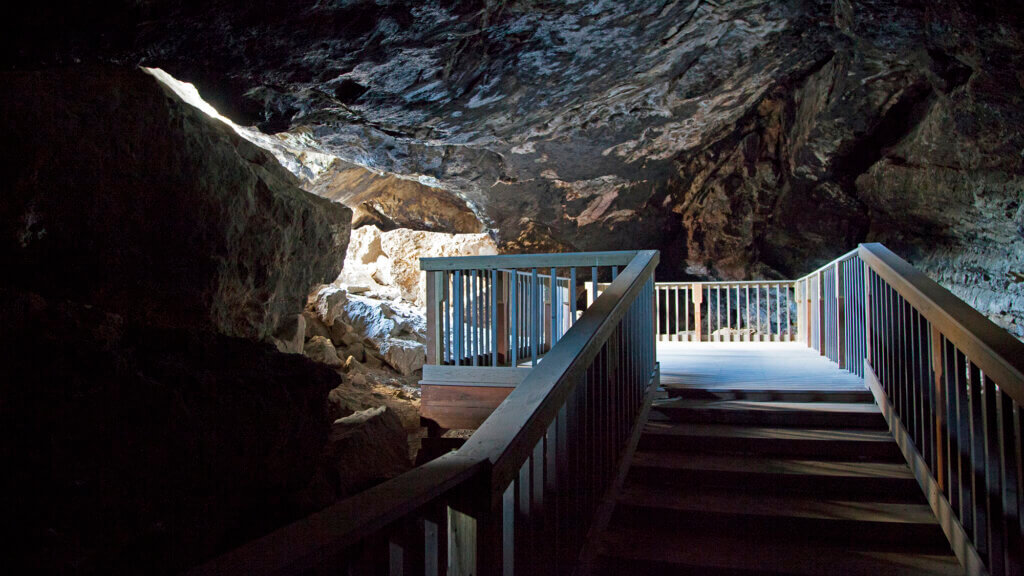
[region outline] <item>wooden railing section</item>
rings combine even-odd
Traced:
[[[942,287],[879,244],[863,244],[856,253],[865,273],[857,297],[865,310],[865,378],[879,399],[899,442],[955,549],[970,574],[1021,574],[1024,537],[1021,509],[1022,481],[1021,404],[1024,400],[1024,345]]]
[[[654,329],[654,272],[659,256],[655,251],[599,254],[475,257],[448,263],[433,261],[424,266],[430,272],[450,265],[460,270],[493,271],[528,269],[533,289],[538,291],[540,270],[585,266],[620,266],[610,284],[569,327],[462,448],[253,542],[193,570],[193,574],[305,574],[309,573],[466,575],[567,574],[573,570],[602,495],[612,483],[624,448],[634,433],[644,403],[658,384]],[[476,329],[476,323],[454,322],[449,342],[462,330]],[[445,284],[434,275],[434,302],[444,301],[436,291]],[[435,347],[445,339],[438,331],[432,358],[445,357]],[[535,342],[541,328],[534,315],[532,334]],[[487,288],[468,301],[484,303]],[[460,363],[469,357],[456,349],[452,359]],[[460,293],[452,301],[463,307],[468,300]]]
[[[796,339],[847,370],[865,378],[954,549],[969,574],[1020,575],[1024,570],[1024,421],[1020,406],[1024,399],[1024,345],[880,244],[865,244],[795,281],[740,283],[658,283],[656,299],[658,340],[709,341],[766,341],[787,340],[789,320],[776,319],[765,334],[746,313],[765,318],[765,305],[746,295],[746,286],[778,287],[781,295],[767,308],[796,314]],[[717,317],[722,317],[724,331],[718,331]]]
[[[797,339],[795,288],[794,281],[733,281],[727,282],[657,283],[655,296],[658,309],[656,332],[660,341],[716,342],[793,341]]]
[[[1024,344],[878,243],[864,245],[797,281],[798,300],[804,304],[801,320],[807,344],[847,370],[863,376],[884,413],[892,431],[954,549],[969,574],[1018,575],[1024,571],[1024,515],[1022,511],[1024,488],[1021,403],[1024,399]]]
[[[609,284],[597,284],[601,276],[613,281],[618,274],[635,257],[636,251],[553,254],[436,258],[421,258],[421,269],[426,272],[428,341],[428,363],[432,365],[481,366],[499,367],[503,366],[536,365],[540,359],[574,324],[580,312],[578,302],[586,277],[591,279],[586,306]]]

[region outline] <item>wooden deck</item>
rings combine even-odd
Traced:
[[[605,502],[607,524],[593,542],[591,574],[774,574],[955,575],[964,573],[863,380],[799,344],[765,343],[659,343],[658,350],[664,391],[655,398],[623,479],[612,501]]]
[[[801,343],[707,343],[659,342],[658,347],[658,359],[661,364],[661,380],[664,387],[684,389],[688,388],[719,389],[740,387],[749,390],[867,390],[862,378],[838,368],[825,357]]]

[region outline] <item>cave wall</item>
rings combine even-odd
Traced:
[[[311,286],[334,279],[342,269],[351,219],[351,210],[304,191],[273,156],[188,104],[152,76],[134,67],[86,65],[0,73],[0,118],[4,151],[0,173],[0,326],[0,461],[0,501],[5,567],[12,573],[167,574],[176,572],[327,505],[338,495],[317,483],[324,469],[340,467],[323,456],[332,427],[327,395],[341,383],[338,372],[297,355],[282,354],[267,340],[284,318],[301,315]]]
[[[152,326],[210,328],[229,336],[263,339],[273,335],[282,317],[301,312],[311,286],[334,279],[343,264],[352,211],[301,190],[296,180],[267,153],[182,101],[153,77],[138,70],[83,66],[47,71],[5,73],[0,88],[0,115],[3,125],[5,200],[0,211],[0,263],[11,281],[46,295],[89,303],[130,316],[129,320]]]

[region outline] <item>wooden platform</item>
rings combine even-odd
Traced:
[[[964,574],[862,379],[844,371],[799,344],[714,344],[660,343],[658,348],[664,392],[654,402],[621,490],[617,493],[608,525],[597,537],[593,574],[835,574],[896,575]]]

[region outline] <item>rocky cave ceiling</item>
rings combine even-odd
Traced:
[[[33,6],[6,31],[5,65],[20,68],[63,65],[92,60],[159,67],[191,83],[226,117],[276,136],[279,153],[313,192],[362,206],[366,221],[458,231],[491,230],[504,251],[577,250],[653,247],[663,250],[661,278],[779,278],[802,273],[865,241],[883,241],[1005,326],[1020,325],[1024,252],[1024,46],[1020,8],[968,1],[547,1],[246,1],[169,2],[154,0],[68,8]]]

